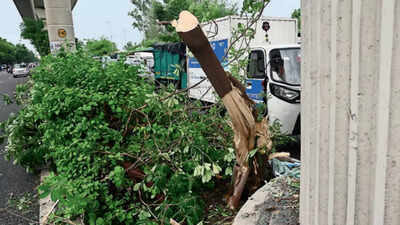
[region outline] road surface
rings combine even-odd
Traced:
[[[8,204],[10,196],[14,196],[13,199],[20,200],[26,193],[36,194],[35,188],[38,184],[38,176],[27,174],[23,168],[13,165],[11,162],[4,160],[4,150],[5,146],[3,143],[0,147],[0,225],[26,225],[35,224],[31,221],[38,221],[39,210],[39,206],[36,200],[29,198],[27,203],[21,203],[20,206],[29,208],[22,212],[15,209],[16,204],[14,203]],[[15,90],[16,85],[26,82],[27,78],[13,78],[12,75],[4,72],[0,72],[0,93],[5,93],[12,97]],[[4,121],[9,117],[10,113],[18,111],[18,106],[14,104],[12,105],[5,105],[2,97],[0,97],[0,121]],[[34,203],[29,204],[30,200]]]

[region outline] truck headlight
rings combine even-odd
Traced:
[[[270,90],[272,95],[282,100],[286,101],[290,103],[300,103],[300,91],[290,89],[286,87],[270,83]]]

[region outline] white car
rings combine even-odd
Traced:
[[[29,73],[29,69],[27,65],[25,64],[15,64],[13,68],[13,69],[12,73],[14,78],[21,76],[27,76]]]

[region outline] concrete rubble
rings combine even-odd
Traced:
[[[291,173],[297,175],[293,176],[292,174],[277,177],[265,185],[252,195],[238,213],[232,225],[299,225],[299,203],[300,181],[297,173]],[[299,166],[290,170],[299,170]],[[282,163],[283,166],[286,163]]]

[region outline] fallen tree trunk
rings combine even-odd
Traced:
[[[228,201],[229,207],[233,209],[237,208],[244,189],[248,181],[249,175],[255,179],[250,190],[257,188],[262,185],[265,179],[265,168],[268,158],[268,154],[271,148],[272,143],[268,133],[268,126],[266,117],[261,121],[257,121],[257,113],[253,101],[249,99],[242,84],[226,72],[224,70],[213,51],[207,39],[199,25],[197,18],[187,11],[182,11],[179,16],[179,20],[171,22],[182,39],[197,59],[209,80],[225,106],[231,119],[234,133],[234,145],[236,153],[236,160],[237,164],[234,169],[233,182],[233,192]],[[266,150],[263,156],[258,153],[251,166],[249,163],[249,152],[257,148]]]

